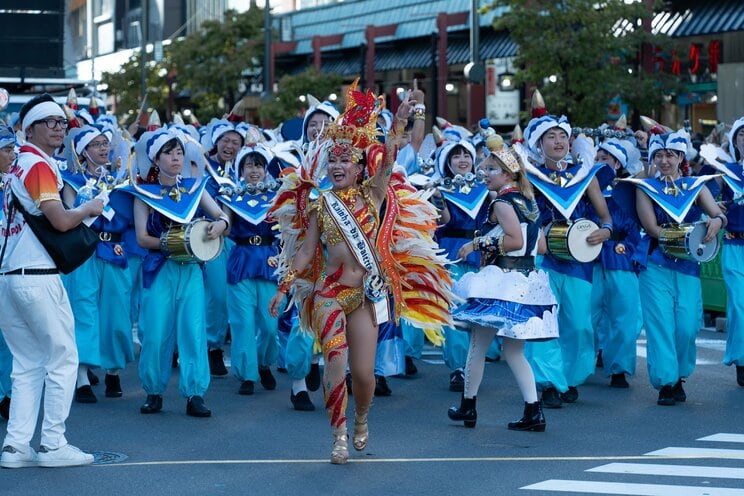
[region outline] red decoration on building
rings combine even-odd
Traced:
[[[713,74],[717,73],[718,65],[720,61],[721,42],[718,40],[714,40],[709,43],[708,48],[708,64],[710,73]]]
[[[656,68],[656,72],[660,73],[664,72],[665,61],[662,55],[662,50],[658,47],[654,47],[654,55],[653,59],[654,67]]]
[[[681,65],[680,60],[676,53],[676,50],[672,50],[671,53],[671,57],[672,61],[671,66],[671,73],[678,76],[681,74]]]
[[[697,44],[691,42],[689,52],[689,72],[692,74],[696,74],[700,66],[700,49]]]

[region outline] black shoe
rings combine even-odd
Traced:
[[[376,396],[391,396],[392,391],[388,385],[385,376],[375,375],[375,382],[376,384],[374,394]]]
[[[666,385],[661,387],[658,397],[657,404],[663,406],[672,406],[676,404],[676,403],[672,386]]]
[[[178,368],[179,364],[179,355],[177,351],[175,351],[172,356],[172,359],[171,366],[173,369]]]
[[[121,388],[120,379],[119,375],[106,374],[104,381],[106,387],[105,392],[105,396],[109,398],[117,398],[122,397],[123,393]]]
[[[673,394],[675,402],[685,402],[687,397],[682,385],[685,381],[680,378],[675,384],[672,389]]]
[[[545,388],[542,393],[541,398],[542,405],[546,408],[550,408],[554,409],[561,408],[562,404],[561,398],[556,388],[551,386],[552,387]]]
[[[271,371],[270,367],[259,367],[259,370],[260,382],[265,390],[274,390],[277,384],[276,380]]]
[[[87,371],[87,375],[90,385],[93,386],[98,385],[100,381],[98,377],[95,373],[92,372],[90,368],[88,368]]]
[[[205,406],[203,398],[200,396],[193,396],[188,399],[187,403],[186,414],[190,416],[203,418],[211,416],[211,411]]]
[[[97,399],[90,385],[86,385],[80,387],[76,389],[75,396],[75,400],[79,403],[97,403]]]
[[[253,395],[254,393],[254,382],[249,380],[245,380],[247,381],[242,381],[238,392],[239,395]]]
[[[223,349],[212,349],[214,350],[209,350],[208,355],[209,366],[210,370],[210,374],[216,376],[224,376],[228,374],[228,372],[225,366],[223,356]]]
[[[405,375],[408,376],[412,376],[417,374],[418,370],[414,362],[412,357],[406,355],[405,360]]]
[[[569,403],[573,403],[577,401],[579,396],[578,389],[573,386],[569,386],[566,392],[560,394],[560,397],[563,402]]]
[[[619,373],[617,374],[612,374],[611,378],[610,387],[617,388],[629,388],[629,385],[627,381],[624,373]]]
[[[305,379],[306,386],[309,391],[316,391],[320,388],[321,382],[321,377],[319,368],[319,364],[315,363],[310,365],[310,370]]]
[[[508,430],[545,432],[546,423],[540,402],[538,401],[533,403],[529,403],[525,402],[525,406],[523,416],[520,420],[508,423]]]
[[[346,379],[347,393],[348,395],[352,395],[352,383],[351,374],[349,373],[346,374]]]
[[[140,411],[143,414],[149,414],[156,413],[162,410],[163,404],[163,396],[155,394],[148,394],[145,403],[141,406]]]
[[[458,421],[463,421],[465,427],[472,428],[476,426],[477,417],[476,404],[476,397],[470,398],[465,398],[463,393],[461,399],[461,403],[459,407],[452,406],[448,410],[448,416],[451,420]]]
[[[291,397],[290,397],[294,410],[301,411],[315,411],[315,406],[311,401],[309,395],[307,391],[301,391],[296,395],[291,392]]]
[[[744,387],[744,366],[738,366],[737,364],[736,368],[736,372],[737,382],[739,386]]]
[[[464,374],[461,369],[457,369],[450,374],[449,390],[455,392],[464,392]]]
[[[604,367],[602,350],[598,350],[596,357],[595,367],[598,368],[602,368]]]
[[[2,400],[0,402],[0,417],[4,418],[6,420],[10,419],[9,418],[9,410],[10,406],[11,398],[7,396],[4,396]]]

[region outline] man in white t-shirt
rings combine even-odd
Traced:
[[[18,211],[12,208],[11,198],[16,198],[30,215],[44,215],[57,230],[66,231],[75,227],[88,217],[100,215],[104,203],[96,198],[72,210],[65,210],[59,192],[63,184],[56,163],[51,157],[62,144],[68,122],[62,108],[46,93],[27,102],[21,110],[19,116],[26,141],[20,148],[18,157],[8,173],[3,204],[3,224],[0,230],[0,243],[5,245],[0,271],[0,292],[4,299],[2,333],[13,356],[12,397],[9,420],[0,460],[0,466],[5,468],[78,466],[93,463],[93,457],[68,444],[64,434],[74,391],[78,364],[74,332],[74,321],[68,298],[54,262]],[[44,412],[39,453],[30,446],[44,393]]]

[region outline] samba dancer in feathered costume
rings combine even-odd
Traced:
[[[374,390],[374,356],[379,324],[401,316],[413,324],[438,332],[443,324],[451,323],[449,309],[453,296],[450,291],[450,277],[432,239],[436,223],[436,212],[426,201],[426,195],[405,184],[403,176],[391,173],[400,130],[396,127],[384,147],[376,141],[375,121],[383,102],[371,93],[357,92],[355,83],[349,90],[345,113],[322,134],[322,138],[311,143],[300,172],[285,176],[271,212],[279,222],[282,234],[282,248],[277,272],[281,282],[278,293],[271,301],[271,311],[276,314],[287,291],[294,286],[293,301],[302,307],[300,313],[303,330],[315,333],[322,347],[325,362],[323,380],[327,411],[333,431],[334,441],[330,462],[341,465],[348,460],[346,419],[347,393],[345,374],[348,361],[351,368],[355,404],[354,449],[365,449],[368,439],[367,416]],[[310,191],[316,187],[326,161],[333,188],[322,193],[317,202],[310,204]],[[415,102],[407,98],[398,109],[397,121],[404,124]],[[388,309],[388,290],[392,292],[395,307]],[[384,216],[380,214],[384,202]]]

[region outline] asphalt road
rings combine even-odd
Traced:
[[[297,495],[420,495],[485,495],[622,494],[744,496],[744,389],[736,385],[734,368],[721,366],[725,334],[701,331],[698,341],[698,367],[687,383],[688,402],[672,407],[656,406],[657,393],[649,386],[645,368],[645,340],[639,340],[638,372],[628,390],[611,389],[601,369],[581,388],[578,403],[547,411],[546,433],[511,432],[505,424],[521,415],[522,404],[516,385],[505,362],[489,363],[478,399],[478,424],[474,430],[449,421],[445,410],[459,401],[459,393],[448,392],[448,372],[434,349],[428,349],[415,378],[391,378],[392,397],[376,398],[370,415],[370,444],[365,453],[352,452],[348,466],[333,466],[328,463],[332,438],[324,410],[294,412],[289,401],[289,379],[280,373],[276,391],[264,391],[258,384],[254,396],[238,396],[238,381],[232,377],[214,378],[205,400],[214,413],[210,419],[198,419],[185,416],[185,400],[178,396],[176,372],[166,393],[163,413],[142,416],[138,409],[144,399],[133,364],[123,374],[124,398],[104,399],[103,385],[94,387],[100,402],[90,405],[74,404],[68,424],[69,442],[97,455],[96,465],[81,468],[0,470],[0,494],[15,495]],[[320,408],[323,395],[316,391],[311,398]]]

